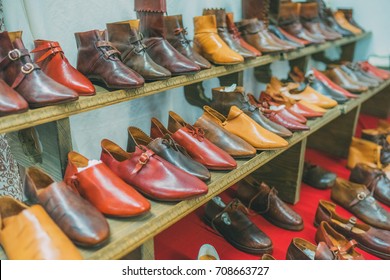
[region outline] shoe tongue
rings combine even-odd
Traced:
[[[317,247],[317,249],[315,253],[314,260],[332,260],[334,259],[334,255],[333,253],[326,244],[327,243],[321,242],[320,242]]]

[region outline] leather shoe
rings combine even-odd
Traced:
[[[364,257],[354,249],[357,245],[357,242],[354,240],[348,240],[334,229],[333,229],[331,225],[325,221],[322,221],[319,225],[316,232],[315,239],[317,243],[322,242],[326,243],[330,248],[336,248],[335,253],[338,257],[339,260],[364,260]]]
[[[68,238],[54,222],[40,205],[34,205],[30,207],[8,196],[2,196],[0,199],[0,243],[9,260],[81,260],[82,257],[77,249]]]
[[[390,179],[387,177],[385,172],[381,169],[374,167],[368,165],[363,163],[358,163],[352,170],[349,179],[351,182],[365,185],[371,192],[376,199],[390,207]]]
[[[332,66],[331,68],[325,71],[325,75],[335,83],[337,84],[346,90],[353,93],[361,93],[368,90],[368,87],[359,83],[356,82],[343,71],[342,71],[340,67],[336,66]]]
[[[379,168],[382,168],[381,158],[381,154],[382,146],[376,144],[370,141],[354,137],[352,137],[352,142],[351,142],[348,155],[347,166],[350,169],[354,168],[356,164],[360,163],[364,163],[376,166]]]
[[[28,109],[28,103],[14,90],[6,84],[6,82],[1,79],[0,80],[0,93],[1,91],[0,100],[0,117],[12,114],[16,114],[26,112]]]
[[[218,34],[217,29],[217,24],[215,15],[206,15],[194,17],[194,49],[200,54],[208,60],[213,63],[219,65],[224,65],[237,64],[243,62],[244,58],[236,52],[229,48],[226,43],[222,40]]]
[[[334,252],[323,242],[320,242],[317,246],[304,239],[300,238],[293,238],[287,250],[286,259],[289,260],[336,260],[338,259]]]
[[[332,189],[331,196],[332,200],[355,215],[360,219],[370,225],[381,229],[390,230],[390,213],[381,206],[375,199],[372,194],[365,186],[366,185],[356,184],[340,178],[337,178],[335,184]]]
[[[222,201],[220,197],[216,196],[206,204],[204,218],[206,223],[211,226],[214,230],[225,238],[225,240],[238,249],[245,252],[253,254],[257,254],[272,253],[273,247],[271,239],[254,224],[249,219],[247,216],[248,210],[239,200],[235,199],[233,200],[227,205]]]
[[[379,145],[382,147],[381,152],[380,160],[383,165],[387,165],[390,164],[390,133],[388,132],[384,132],[377,129],[364,129],[363,128],[361,137],[362,139],[370,141]]]
[[[260,214],[271,223],[281,228],[294,231],[301,231],[304,226],[301,216],[294,211],[277,196],[277,191],[275,188],[271,188],[265,183],[250,182],[247,178],[237,183],[238,186],[236,195],[239,200],[250,209],[254,210],[256,213]]]
[[[195,122],[194,127],[199,127],[204,131],[206,138],[210,140],[214,144],[226,152],[234,158],[250,158],[256,156],[256,149],[251,146],[251,145],[241,138],[231,133],[222,127],[213,122],[210,115],[205,110],[201,117]]]
[[[336,213],[336,205],[330,201],[320,200],[316,212],[314,224],[317,228],[319,226],[320,222],[325,221],[329,223],[336,231],[345,236],[349,240],[353,239],[357,242],[357,246],[363,250],[384,259],[390,259],[390,231],[375,228],[363,223],[357,221],[357,218],[352,216],[348,219],[342,217]]]
[[[259,125],[236,106],[232,106],[227,117],[208,106],[204,106],[204,110],[211,116],[213,121],[220,126],[223,127],[230,132],[240,137],[253,146],[256,150],[269,150],[274,149],[283,148],[288,146],[288,142],[282,138],[277,135],[270,132]]]
[[[170,110],[169,114],[168,129],[165,128],[157,119],[153,118],[151,128],[151,136],[155,138],[163,135],[168,134],[179,144],[184,147],[192,158],[206,167],[211,170],[231,170],[237,167],[236,161],[226,152],[207,139],[204,132],[201,128],[192,126],[188,124],[178,115]]]
[[[336,174],[326,170],[321,167],[317,165],[314,165],[308,162],[304,162],[304,169],[303,174],[302,181],[310,186],[311,186],[318,189],[324,189],[331,188],[335,183],[337,176]]]
[[[132,185],[143,194],[158,201],[179,201],[200,196],[208,192],[208,188],[206,184],[197,178],[181,170],[158,156],[151,150],[143,146],[136,147],[134,152],[128,153],[114,143],[104,138],[101,143],[102,150],[101,159],[113,172],[127,183]]]
[[[37,63],[45,74],[57,82],[77,92],[79,96],[88,96],[95,95],[96,93],[94,86],[88,79],[70,64],[58,42],[45,40],[34,40],[35,49],[30,52],[34,54],[34,62]]]
[[[83,199],[80,195],[64,182],[56,182],[47,174],[38,168],[32,167],[26,168],[25,193],[30,202],[41,204],[53,220],[61,229],[75,244],[88,247],[97,246],[104,242],[109,236],[109,226],[103,215],[87,201]]]
[[[129,217],[141,215],[149,211],[151,207],[150,202],[141,195],[131,186],[127,184],[109,169],[105,164],[100,161],[91,161],[82,155],[73,151],[68,153],[68,163],[64,178],[66,184],[72,187],[76,190],[102,213],[107,216],[114,217]]]
[[[127,152],[134,152],[136,147],[145,146],[155,152],[159,156],[177,167],[190,174],[204,181],[209,180],[211,176],[210,172],[201,164],[197,162],[190,157],[185,149],[174,141],[171,136],[167,134],[162,138],[157,138],[153,139],[141,130],[135,127],[128,127],[128,137]]]

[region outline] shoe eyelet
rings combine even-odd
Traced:
[[[363,200],[367,197],[366,193],[362,192],[358,193],[357,196],[358,200],[362,201]]]

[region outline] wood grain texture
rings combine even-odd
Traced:
[[[362,104],[361,111],[362,113],[378,117],[379,118],[386,119],[390,118],[390,85],[388,85],[388,86]]]
[[[299,201],[301,184],[303,171],[304,158],[306,147],[306,137],[302,141],[291,147],[283,153],[258,169],[250,175],[260,182],[264,181],[271,187],[275,187],[278,191],[279,198],[291,204],[295,204]]]
[[[155,94],[163,91],[196,83],[213,78],[235,73],[246,69],[269,64],[280,59],[289,60],[309,55],[326,49],[333,46],[339,46],[360,40],[371,33],[363,33],[361,35],[345,38],[332,42],[327,42],[323,44],[311,46],[287,53],[279,54],[265,55],[257,58],[251,59],[237,65],[223,66],[215,66],[210,69],[204,70],[192,75],[174,77],[163,81],[148,83],[144,86],[140,88],[131,90],[118,90],[110,92],[97,86],[97,95],[90,97],[80,97],[78,101],[31,110],[26,113],[2,117],[0,119],[0,133],[5,133],[39,125],[58,120],[77,114],[97,109],[138,98]]]

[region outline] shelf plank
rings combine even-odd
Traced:
[[[139,89],[108,91],[97,86],[97,95],[90,97],[80,97],[79,100],[65,104],[57,105],[31,110],[21,114],[6,116],[0,118],[0,134],[19,130],[58,120],[81,113],[101,108],[115,104],[150,95],[202,81],[231,74],[251,68],[269,64],[275,61],[282,59],[289,60],[305,56],[322,51],[330,47],[343,45],[360,40],[371,33],[367,32],[360,35],[341,39],[333,42],[328,42],[319,45],[315,45],[280,55],[279,53],[271,55],[265,55],[236,65],[222,66],[215,66],[210,69],[201,71],[193,75],[173,77],[167,80],[149,83]]]

